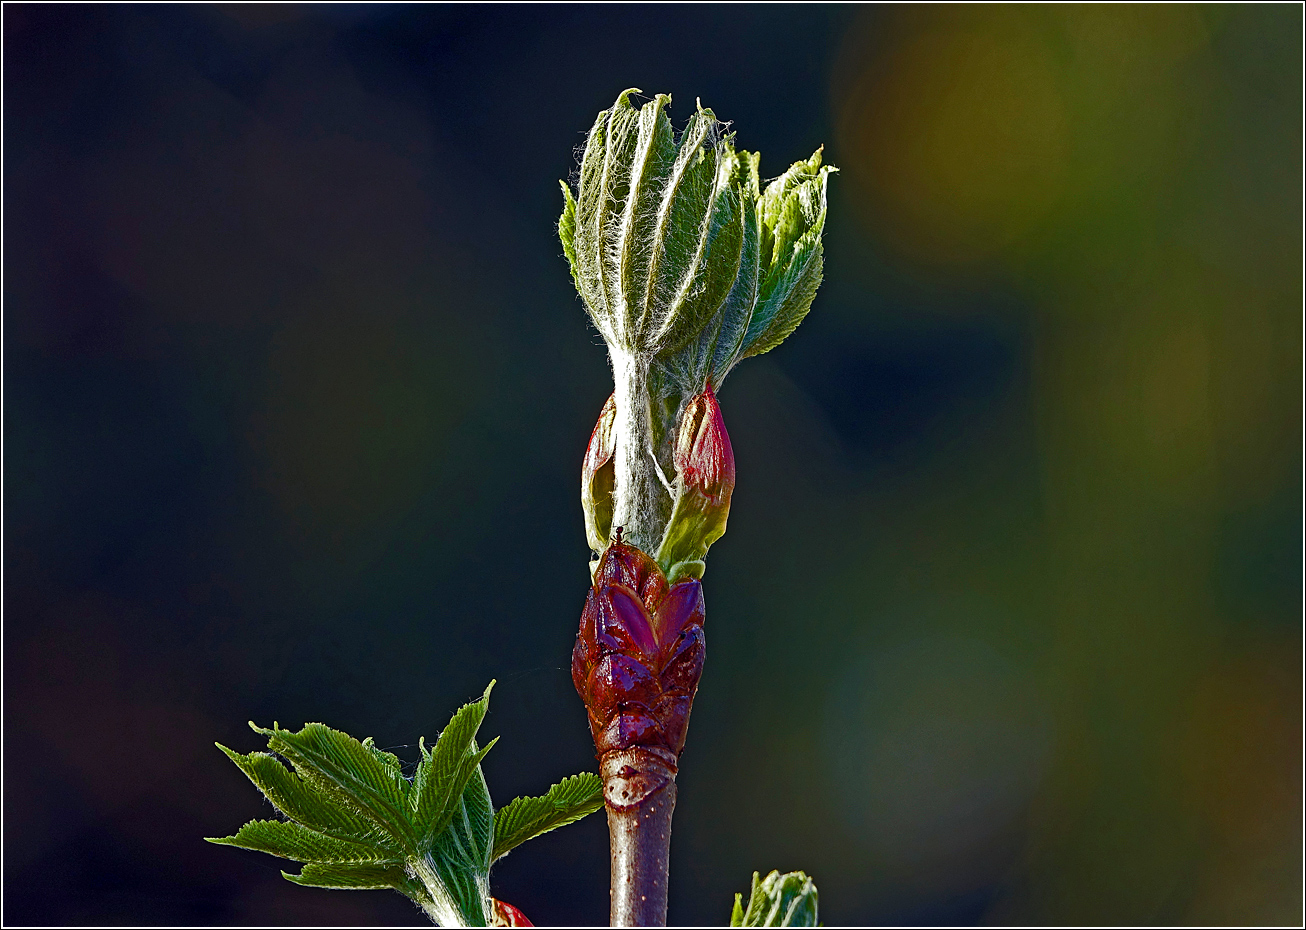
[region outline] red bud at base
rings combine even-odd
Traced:
[[[491,921],[490,927],[530,927],[534,926],[519,909],[507,903],[491,897],[492,906]]]
[[[684,744],[692,704],[705,660],[704,609],[701,582],[692,578],[670,587],[657,564],[639,549],[615,541],[601,557],[582,615],[572,663],[573,682],[586,704],[595,745],[600,754],[638,746],[668,751],[673,763]]]

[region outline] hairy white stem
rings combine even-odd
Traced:
[[[407,864],[410,873],[421,881],[428,895],[428,899],[418,902],[421,908],[437,927],[463,927],[469,925],[466,918],[448,892],[435,867],[427,857],[409,858]],[[486,902],[485,913],[489,913],[488,903],[489,899],[488,887],[481,887],[482,895]]]
[[[671,499],[657,468],[653,444],[652,413],[648,387],[648,360],[633,353],[609,347],[615,388],[614,454],[615,476],[613,527],[622,527],[624,539],[647,553],[656,552],[670,511]]]

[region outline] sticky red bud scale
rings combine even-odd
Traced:
[[[705,655],[704,606],[701,584],[696,578],[670,586],[655,561],[640,550],[617,541],[604,551],[583,611],[572,663],[573,682],[587,706],[592,735],[599,753],[638,747],[660,747],[678,756],[684,744],[692,702],[702,672]]]

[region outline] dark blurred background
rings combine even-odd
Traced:
[[[421,916],[399,895],[302,890],[279,878],[280,860],[202,843],[270,810],[213,743],[260,748],[245,723],[323,721],[413,758],[459,705],[499,679],[484,734],[503,736],[484,768],[499,804],[596,764],[567,664],[589,576],[578,493],[579,460],[610,383],[603,349],[574,293],[553,227],[584,130],[624,87],[672,93],[678,125],[701,96],[774,175],[821,144],[841,172],[831,182],[825,282],[808,321],[781,349],[742,365],[721,394],[740,469],[729,535],[714,549],[707,578],[710,655],[682,765],[670,904],[672,923],[722,923],[753,870],[804,869],[818,880],[825,923],[1297,923],[1301,917],[1301,11],[1300,7],[390,6],[4,6],[4,921],[28,924],[413,924]],[[599,816],[524,846],[496,868],[493,889],[541,925],[606,922],[606,826]]]

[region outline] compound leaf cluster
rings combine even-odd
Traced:
[[[296,884],[337,889],[393,889],[411,898],[438,924],[449,926],[486,926],[493,916],[487,881],[492,862],[522,842],[586,816],[603,805],[600,777],[591,773],[566,778],[541,797],[518,798],[496,813],[479,764],[497,740],[478,747],[476,736],[487,710],[492,682],[480,699],[459,709],[431,748],[419,741],[421,756],[413,777],[404,776],[398,756],[318,723],[308,723],[300,731],[250,726],[268,739],[269,752],[242,754],[218,745],[287,820],[253,820],[230,837],[210,838],[210,842],[259,851],[303,863],[299,874],[282,873]]]

